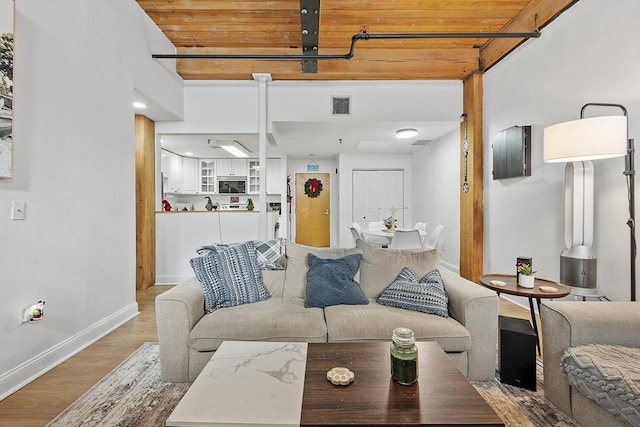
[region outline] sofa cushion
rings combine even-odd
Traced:
[[[393,250],[376,248],[360,240],[356,241],[356,248],[362,251],[363,256],[360,268],[360,278],[359,282],[366,296],[370,299],[377,298],[388,285],[393,282],[404,267],[408,267],[412,269],[418,277],[422,277],[429,272],[437,268],[440,256],[438,252],[434,250]]]
[[[231,246],[214,251],[210,251],[199,257],[191,259],[190,262],[196,276],[202,285],[205,296],[205,313],[224,307],[228,307],[265,300],[269,296],[263,283],[260,269],[257,262],[254,244],[250,241],[242,244]]]
[[[438,316],[379,304],[374,300],[370,300],[370,304],[353,306],[340,305],[325,307],[324,309],[328,332],[328,342],[339,342],[385,340],[390,342],[393,330],[397,327],[406,327],[413,330],[417,341],[435,341],[447,352],[463,352],[471,349],[471,338],[467,329],[451,317],[445,318]]]
[[[322,248],[317,248],[301,245],[288,241],[286,243],[286,254],[287,264],[285,276],[285,282],[284,295],[290,297],[304,298],[306,289],[306,277],[308,269],[307,260],[307,254],[311,253],[319,257],[327,259],[334,259],[343,257],[351,254],[362,253],[362,251],[356,248],[346,249]],[[358,274],[355,279],[358,280]]]
[[[625,347],[617,345],[597,344],[589,344],[566,348],[561,363],[562,370],[567,374],[569,383],[574,387],[584,396],[594,401],[613,415],[617,415],[632,425],[640,425],[640,362],[640,348]]]
[[[353,254],[337,259],[330,259],[320,258],[310,253],[306,255],[309,268],[307,274],[307,286],[304,306],[308,308],[313,307],[321,308],[332,305],[343,304],[368,304],[368,300],[362,291],[358,283],[354,278],[358,270],[362,256],[361,254]]]
[[[438,270],[433,270],[420,279],[418,277],[411,268],[405,267],[394,281],[381,294],[377,299],[378,303],[399,308],[433,314],[443,317],[448,317],[448,298],[440,274]]]
[[[302,300],[297,298],[271,298],[267,300],[251,304],[219,309],[201,318],[191,331],[189,335],[189,347],[198,351],[215,351],[224,340],[265,341],[293,341],[326,342],[327,331],[322,308],[304,308]]]
[[[262,279],[265,286],[268,292],[271,297],[283,297],[285,270],[274,270],[262,269]]]

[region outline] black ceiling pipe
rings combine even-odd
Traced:
[[[542,35],[538,29],[534,31],[526,33],[417,33],[378,34],[362,33],[354,34],[351,39],[351,43],[349,52],[345,54],[322,54],[314,55],[312,59],[323,60],[352,59],[355,55],[355,45],[358,40],[385,39],[428,39],[451,38],[538,38]],[[306,60],[310,59],[309,55],[269,54],[152,54],[152,58],[157,59],[243,59],[266,60]]]

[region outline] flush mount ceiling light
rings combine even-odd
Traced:
[[[226,151],[236,157],[240,157],[245,158],[249,157],[248,155],[251,151],[249,150],[243,145],[238,141],[234,140],[217,140],[218,146]]]
[[[146,108],[146,104],[145,104],[141,102],[134,102],[133,104],[134,108],[138,108],[142,109]]]
[[[396,138],[401,139],[405,139],[412,138],[416,136],[417,136],[418,132],[416,129],[412,128],[403,128],[405,129],[400,129],[396,131]]]

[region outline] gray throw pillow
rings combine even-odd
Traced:
[[[336,259],[330,259],[320,258],[310,253],[306,255],[308,264],[306,296],[304,304],[306,308],[316,307],[323,308],[327,306],[343,304],[348,305],[368,305],[368,300],[354,277],[358,271],[362,255],[354,254]]]
[[[276,270],[281,270],[285,269],[285,240],[281,238],[277,238],[266,241],[254,241],[254,243],[256,250],[257,259],[261,269]]]
[[[204,255],[189,260],[196,276],[202,285],[205,297],[205,312],[210,313],[217,309],[266,300],[269,296],[261,277],[261,271],[257,261],[255,249],[252,240],[241,244],[235,245],[213,251],[207,251]]]
[[[448,317],[448,296],[445,290],[440,274],[438,270],[432,270],[419,280],[416,274],[411,268],[405,267],[397,277],[381,294],[377,299],[379,304],[390,306],[437,315],[443,317]]]

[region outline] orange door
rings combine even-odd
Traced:
[[[298,173],[295,180],[296,196],[296,207],[295,211],[296,219],[296,229],[295,242],[301,244],[316,247],[330,247],[330,175],[327,173]],[[305,193],[305,186],[307,190]]]

